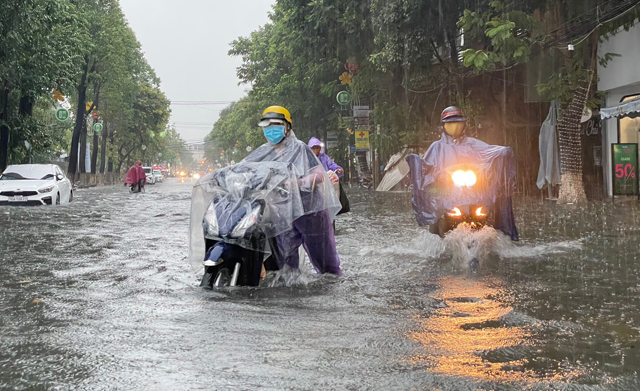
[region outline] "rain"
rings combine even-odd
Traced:
[[[640,6],[637,0],[540,1],[317,0],[302,2],[286,0],[244,0],[228,6],[206,2],[35,0],[30,4],[0,4],[0,254],[0,390],[418,390],[422,391],[529,390],[603,391],[640,389],[640,189],[638,171],[640,93],[635,48],[640,40]]]

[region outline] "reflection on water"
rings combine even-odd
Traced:
[[[553,381],[566,381],[576,377],[579,373],[576,369],[562,368],[541,373],[529,368],[528,353],[535,352],[535,339],[530,325],[506,325],[503,319],[514,311],[511,305],[513,298],[501,287],[501,283],[494,279],[484,281],[456,276],[447,276],[440,279],[438,284],[440,288],[432,293],[431,297],[443,301],[443,305],[427,318],[417,317],[419,328],[408,332],[408,337],[422,346],[423,352],[407,359],[412,363],[425,366],[431,371],[445,375],[468,377],[481,381],[500,382],[519,382],[538,381],[542,379]]]

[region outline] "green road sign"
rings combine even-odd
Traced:
[[[337,101],[340,105],[348,105],[351,101],[351,97],[349,92],[345,91],[342,91],[338,93],[336,97]]]
[[[66,121],[69,117],[69,112],[67,109],[63,108],[59,108],[56,112],[56,119],[60,121]]]
[[[94,131],[97,132],[101,132],[103,129],[103,125],[100,123],[95,123],[93,126]]]
[[[612,144],[613,176],[613,195],[638,195],[638,144],[632,144]]]

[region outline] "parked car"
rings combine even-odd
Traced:
[[[153,170],[153,174],[156,182],[163,182],[164,177],[161,171],[162,170]]]
[[[9,165],[0,176],[0,205],[52,205],[69,203],[73,198],[73,188],[71,182],[57,165],[51,164],[26,164],[22,165]]]
[[[154,184],[156,183],[156,179],[153,173],[153,171],[152,167],[143,167],[144,171],[145,171],[147,184]]]

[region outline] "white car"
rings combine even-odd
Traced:
[[[164,177],[163,176],[162,172],[159,170],[153,170],[153,174],[156,182],[163,182]]]
[[[73,197],[73,188],[71,183],[58,166],[53,164],[26,164],[22,165],[9,165],[0,176],[0,205],[49,205],[64,204],[70,202]]]
[[[143,167],[144,170],[146,175],[146,180],[147,184],[155,184],[156,182],[156,178],[153,172],[153,171],[152,167]]]

